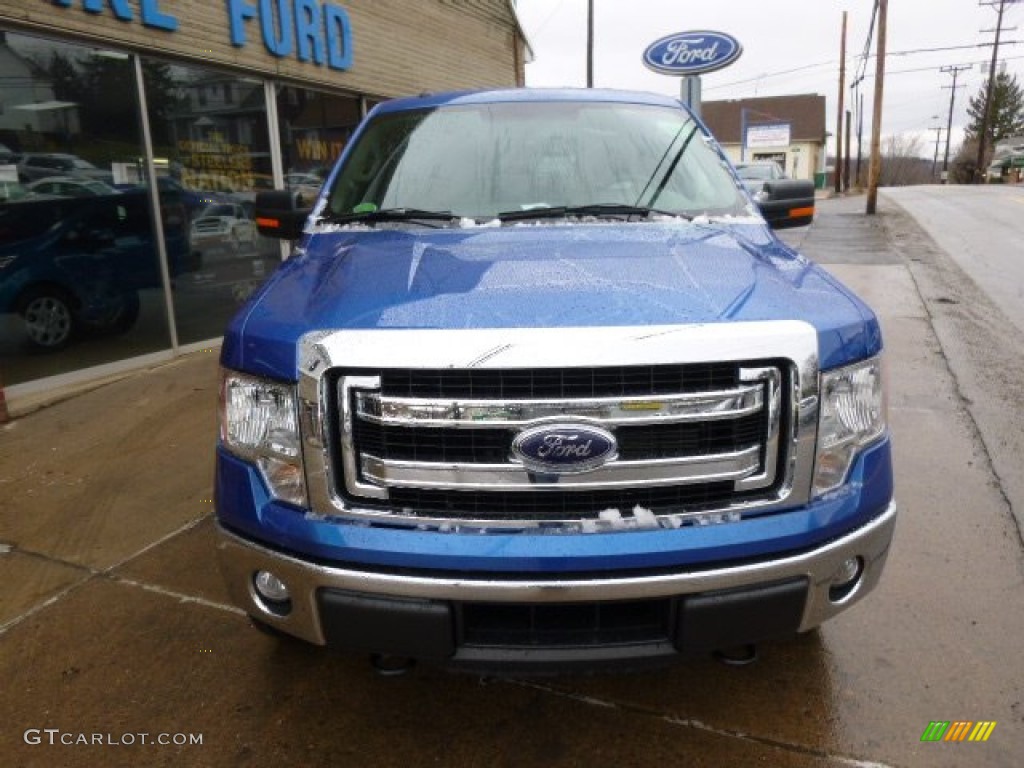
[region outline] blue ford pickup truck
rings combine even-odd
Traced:
[[[219,560],[233,597],[260,627],[330,647],[367,652],[386,663],[418,659],[457,668],[520,671],[638,665],[735,648],[812,629],[865,596],[879,581],[894,529],[890,436],[886,425],[879,324],[870,309],[839,282],[776,239],[761,210],[777,224],[813,214],[810,184],[789,181],[749,197],[706,128],[675,100],[645,93],[509,90],[425,96],[382,103],[365,118],[310,210],[289,192],[265,193],[256,205],[261,231],[296,241],[293,253],[233,320],[224,339],[216,486]]]

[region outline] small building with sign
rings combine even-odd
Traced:
[[[826,151],[826,105],[824,96],[816,94],[797,95],[722,101],[704,101],[702,105],[702,118],[733,162],[767,160],[776,161],[790,178],[814,181],[824,170]]]
[[[511,0],[419,0],[415,3],[369,0],[0,0],[0,403],[43,391],[213,346],[230,319],[282,258],[281,243],[260,238],[252,218],[254,197],[259,190],[285,187],[314,196],[361,118],[380,100],[426,92],[523,85],[529,48]]]
[[[988,169],[987,180],[1005,183],[1021,183],[1024,179],[1024,136],[1017,136],[1005,139],[997,143],[993,151],[993,158]]]

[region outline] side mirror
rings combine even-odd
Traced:
[[[775,229],[807,225],[813,221],[815,205],[815,188],[813,182],[802,180],[777,180],[765,182],[762,189],[755,195],[755,199],[767,223]]]
[[[275,190],[256,193],[254,209],[255,219],[259,233],[266,237],[288,240],[296,240],[301,238],[305,222],[312,210],[312,207],[304,207],[304,200],[300,192]]]

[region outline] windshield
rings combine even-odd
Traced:
[[[221,216],[228,217],[235,217],[237,210],[235,206],[228,204],[221,204],[209,206],[202,211],[202,216],[213,217]]]
[[[557,207],[573,208],[609,204],[650,207],[686,215],[742,213],[745,205],[718,154],[706,144],[698,126],[684,111],[667,107],[605,102],[536,102],[463,105],[382,115],[367,126],[338,175],[329,198],[328,214],[343,215],[356,211],[400,209],[449,212],[454,216],[487,219],[508,212]]]
[[[101,182],[90,182],[83,185],[91,192],[96,195],[103,195],[115,193],[117,190],[110,186]]]

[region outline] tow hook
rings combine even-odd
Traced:
[[[755,644],[746,644],[730,648],[717,650],[713,653],[713,657],[720,662],[728,666],[746,666],[752,664],[757,661],[758,657],[757,648]]]
[[[386,654],[371,654],[370,659],[371,665],[378,674],[385,677],[396,677],[404,675],[412,669],[415,665],[415,659],[409,657]]]

